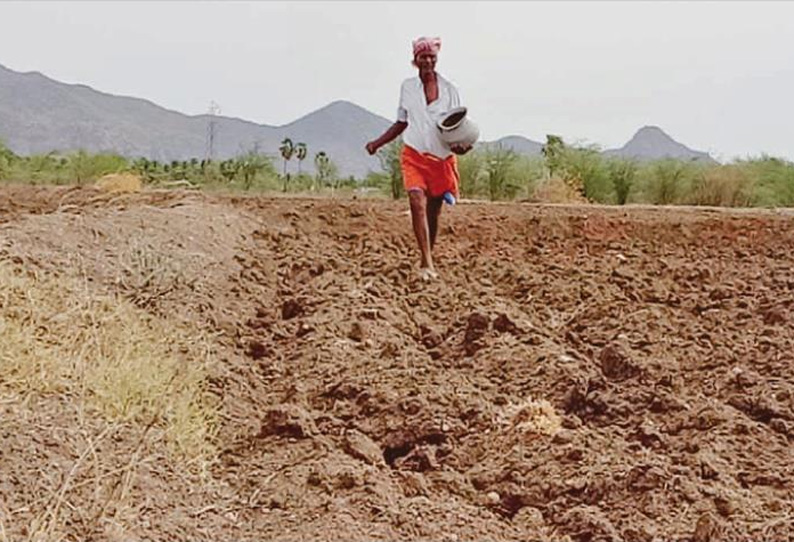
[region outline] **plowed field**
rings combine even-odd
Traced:
[[[87,189],[7,187],[0,189],[0,262],[27,280],[79,280],[86,292],[118,296],[147,314],[209,338],[210,363],[201,387],[218,409],[205,462],[197,466],[170,449],[161,423],[109,416],[79,405],[84,398],[42,385],[21,392],[8,373],[0,375],[0,540],[49,539],[72,540],[443,540],[698,541],[794,540],[794,216],[771,211],[463,203],[443,211],[435,258],[441,280],[426,283],[417,279],[418,256],[405,201],[238,197],[171,191],[112,196]],[[149,280],[133,282],[122,262],[132,247],[149,255]],[[8,325],[20,301],[0,289],[0,305]],[[36,332],[41,341],[56,341],[45,326]]]

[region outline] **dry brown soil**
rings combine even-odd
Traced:
[[[781,212],[470,203],[445,209],[436,254],[441,280],[425,284],[416,279],[417,254],[405,202],[222,196],[174,191],[113,196],[86,189],[6,187],[0,190],[0,257],[46,272],[67,272],[79,263],[93,288],[113,289],[113,251],[132,242],[145,242],[181,261],[184,278],[142,302],[147,309],[214,333],[218,360],[207,386],[222,401],[217,456],[204,475],[191,481],[170,474],[166,458],[141,465],[127,479],[126,511],[116,511],[114,527],[80,516],[80,499],[91,498],[77,471],[61,510],[65,540],[446,540],[695,541],[794,540],[794,220]],[[0,515],[5,514],[2,539],[21,540],[38,501],[28,488],[44,487],[42,473],[50,472],[57,491],[59,474],[75,466],[81,448],[63,444],[59,431],[41,435],[41,425],[69,427],[70,413],[45,407],[27,421],[0,429]],[[98,452],[127,458],[135,446],[122,434]]]

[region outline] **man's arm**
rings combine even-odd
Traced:
[[[398,137],[404,132],[408,125],[408,123],[404,121],[397,121],[391,126],[378,138],[367,143],[365,147],[367,151],[370,155],[374,155],[381,147],[389,143]]]

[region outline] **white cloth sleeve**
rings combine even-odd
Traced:
[[[454,85],[450,85],[450,109],[462,106],[461,105],[461,99],[460,94],[458,90]]]
[[[397,122],[408,122],[408,113],[407,108],[405,87],[404,83],[401,87],[400,92],[399,104],[397,110]]]

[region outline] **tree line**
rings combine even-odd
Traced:
[[[720,164],[670,158],[648,161],[604,156],[598,147],[568,144],[559,135],[548,135],[539,156],[526,156],[500,144],[484,144],[458,158],[461,194],[463,198],[498,200],[518,200],[542,202],[585,202],[622,205],[630,204],[786,207],[794,207],[794,162],[765,155]],[[393,198],[403,197],[400,157],[403,142],[396,140],[378,151],[383,171],[370,174],[364,181],[365,185],[377,187]]]
[[[794,163],[766,155],[719,164],[671,159],[643,161],[604,156],[596,146],[571,145],[557,135],[548,135],[540,156],[526,156],[500,145],[481,145],[458,159],[462,198],[551,202],[588,202],[623,205],[633,203],[668,205],[680,205],[794,207]],[[312,156],[307,144],[284,138],[275,156],[266,155],[255,147],[235,157],[224,160],[193,159],[165,162],[143,158],[129,160],[118,155],[105,153],[91,154],[81,151],[64,154],[52,153],[18,157],[0,142],[0,180],[42,184],[88,184],[108,173],[131,172],[140,176],[145,183],[156,186],[189,185],[201,188],[293,192],[365,188],[395,199],[404,197],[400,163],[402,142],[398,139],[381,149],[378,154],[382,171],[371,172],[362,179],[340,177],[337,166],[325,151],[319,149],[313,156],[314,173],[308,175],[303,164]],[[297,161],[297,174],[290,173],[288,164]]]
[[[191,158],[187,160],[160,161],[143,157],[130,159],[111,153],[90,154],[82,150],[65,154],[53,152],[27,156],[17,156],[0,141],[0,181],[4,180],[40,184],[90,184],[106,174],[126,172],[137,174],[146,184],[167,186],[174,185],[248,190],[315,191],[340,188],[351,185],[351,180],[340,178],[338,168],[327,152],[320,150],[313,155],[314,174],[303,172],[303,162],[310,156],[308,144],[301,142],[295,143],[289,138],[285,138],[278,149],[284,162],[282,173],[277,170],[274,157],[263,153],[257,145],[233,158],[221,160]],[[295,176],[287,170],[287,163],[294,158],[298,161],[298,171]]]

